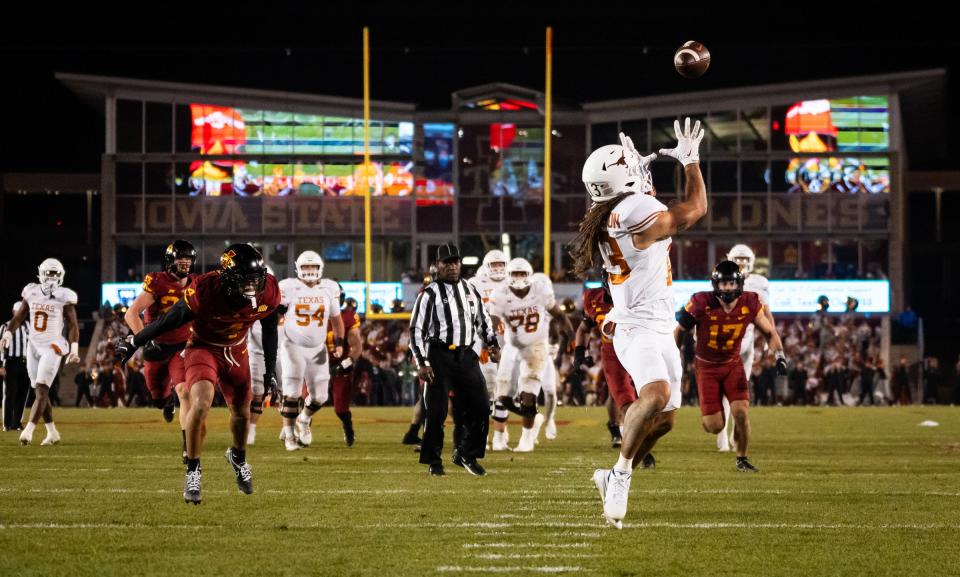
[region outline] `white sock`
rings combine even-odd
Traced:
[[[619,428],[621,438],[623,437],[624,427],[621,423],[618,428]]]
[[[31,421],[30,421],[25,425],[24,430],[24,434],[28,436],[33,434],[36,424]]]
[[[257,425],[254,423],[249,423],[248,435],[249,434],[255,434]]]
[[[45,423],[46,429],[49,435],[50,434],[57,434],[56,426],[55,426],[54,422],[47,422],[49,423]]]
[[[494,431],[494,435],[493,440],[497,443],[501,443],[505,442],[504,436],[504,432],[502,431]]]
[[[621,453],[617,462],[613,467],[613,471],[618,472],[625,472],[629,473],[632,472],[632,463],[633,459],[629,459],[625,458]]]
[[[291,425],[287,425],[283,427],[286,435],[286,438],[291,440],[295,438],[294,427]]]

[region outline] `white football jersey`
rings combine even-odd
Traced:
[[[769,280],[764,276],[752,273],[746,277],[744,284],[744,291],[754,292],[758,294],[761,304],[769,308],[770,292]],[[752,363],[752,358],[754,351],[754,324],[750,323],[746,329],[741,344],[741,358]]]
[[[769,280],[764,276],[753,273],[751,273],[746,278],[744,282],[744,291],[754,292],[758,294],[761,304],[769,307],[770,295],[770,287]]]
[[[555,306],[555,297],[551,288],[544,283],[531,283],[528,293],[523,297],[519,297],[506,285],[494,292],[491,298],[490,314],[495,315],[505,324],[504,328],[508,343],[516,347],[525,347],[533,344],[548,341],[550,317],[548,310]]]
[[[279,283],[281,294],[281,304],[287,307],[283,322],[283,335],[294,345],[305,347],[316,347],[326,344],[328,322],[331,314],[339,313],[339,301],[340,289],[336,282],[329,279],[322,279],[314,287],[309,287],[302,281],[296,278],[288,278]]]
[[[77,294],[69,288],[59,287],[50,295],[44,295],[40,284],[31,283],[24,288],[21,295],[29,307],[29,318],[24,322],[28,324],[28,339],[36,347],[54,346],[60,349],[60,354],[68,354],[68,344],[63,335],[65,319],[64,310],[65,305],[76,305],[78,300]]]
[[[672,240],[668,237],[655,242],[646,249],[640,250],[634,247],[631,235],[643,232],[652,226],[660,214],[667,212],[667,207],[655,198],[648,195],[634,194],[621,201],[613,210],[608,221],[608,238],[599,245],[605,268],[609,275],[609,284],[614,306],[606,318],[611,321],[642,326],[658,332],[672,332],[676,323],[672,287],[672,273],[669,252]]]
[[[263,356],[262,333],[262,329],[260,321],[256,321],[250,328],[247,337],[247,347],[251,356],[256,355]]]
[[[477,275],[467,281],[476,288],[480,295],[485,308],[490,313],[490,301],[493,294],[502,287],[506,286],[506,278],[500,281],[495,281],[484,275]]]

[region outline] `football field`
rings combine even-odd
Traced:
[[[59,446],[41,448],[42,425],[30,447],[19,446],[16,432],[0,435],[0,575],[74,576],[195,575],[522,575],[551,574],[611,576],[646,575],[960,575],[960,409],[949,407],[861,408],[753,408],[754,441],[750,454],[760,474],[736,473],[733,456],[715,451],[714,438],[700,430],[698,409],[682,408],[675,428],[656,449],[657,470],[635,471],[624,530],[606,527],[591,476],[594,469],[614,464],[602,408],[560,407],[558,440],[542,441],[534,454],[488,453],[486,478],[473,477],[449,463],[450,425],[447,429],[447,476],[431,479],[410,448],[399,444],[410,415],[409,408],[359,408],[354,411],[358,444],[345,448],[337,419],[327,407],[315,419],[313,448],[287,454],[277,439],[280,415],[269,409],[248,457],[254,472],[255,494],[241,495],[222,453],[228,444],[227,411],[217,408],[211,415],[203,466],[203,505],[184,505],[179,428],[150,409],[57,409],[57,420],[63,439]],[[516,423],[511,426],[511,445],[520,437]],[[938,427],[917,426],[926,419],[940,423]]]

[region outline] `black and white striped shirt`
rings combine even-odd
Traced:
[[[7,358],[23,358],[26,354],[26,347],[28,340],[27,322],[23,322],[13,334],[13,338],[10,345],[5,349],[0,349],[0,363],[5,362]],[[7,329],[9,322],[0,325],[0,338],[4,334]]]
[[[411,338],[410,346],[418,366],[422,366],[427,359],[429,343],[466,348],[472,347],[475,340],[479,339],[488,344],[496,344],[496,335],[489,316],[482,304],[482,299],[477,289],[463,279],[455,284],[440,282],[433,282],[422,291],[415,302],[410,324]]]

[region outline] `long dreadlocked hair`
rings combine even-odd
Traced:
[[[605,239],[607,225],[610,214],[621,201],[634,193],[630,192],[625,192],[606,202],[594,204],[588,211],[580,224],[578,234],[570,246],[570,254],[574,261],[573,272],[578,277],[585,278],[588,272],[594,267],[594,263],[600,258],[599,244]]]

